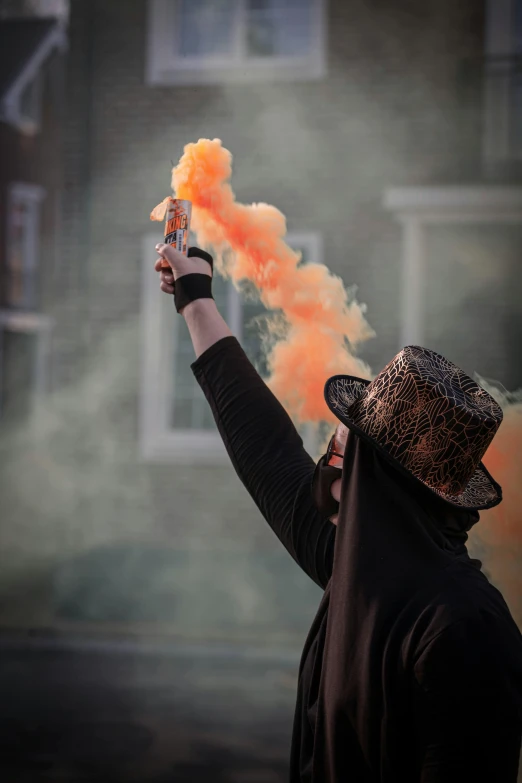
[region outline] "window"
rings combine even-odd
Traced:
[[[269,80],[305,80],[322,78],[325,73],[325,0],[149,0],[149,24],[147,74],[147,83],[154,85],[208,84],[224,82],[245,82]]]
[[[35,310],[38,304],[38,256],[40,225],[40,207],[45,191],[40,186],[22,183],[14,183],[9,188],[7,198],[6,247],[2,271],[1,300],[0,305],[5,308],[14,309]]]
[[[522,160],[522,0],[516,0],[515,7],[513,11],[514,20],[513,24],[514,30],[513,42],[515,53],[514,82],[514,107],[512,133],[516,151],[515,154],[517,158]]]
[[[514,161],[522,162],[522,0],[488,0],[486,34],[486,64],[484,90],[484,166],[494,174],[498,172],[499,166],[508,167]]]
[[[40,70],[36,77],[30,82],[21,95],[19,107],[19,120],[20,128],[29,134],[35,133],[40,129],[41,123],[42,104],[43,82],[43,75]]]
[[[156,460],[213,463],[229,459],[215,424],[209,405],[194,377],[190,365],[195,360],[192,344],[184,319],[173,316],[173,300],[160,292],[156,275],[152,270],[155,258],[154,245],[162,239],[161,235],[151,234],[144,238],[143,252],[142,369],[140,432],[141,452],[145,460]],[[266,376],[256,319],[266,311],[262,304],[239,293],[232,284],[216,274],[213,281],[213,294],[220,311],[252,362],[262,376]],[[293,248],[302,252],[302,262],[322,260],[321,237],[315,233],[296,233],[287,236],[286,240]],[[311,426],[299,430],[309,454],[315,448]]]
[[[47,392],[49,384],[49,374],[51,343],[53,320],[48,316],[38,313],[14,312],[0,309],[0,420],[20,421],[29,414],[35,401]]]
[[[448,357],[471,375],[475,372],[499,381],[508,388],[519,388],[522,377],[522,356],[520,351],[522,282],[519,270],[520,247],[522,240],[522,188],[479,185],[475,187],[447,186],[392,188],[385,193],[384,204],[400,222],[403,230],[401,328],[399,348],[410,344],[424,345]]]
[[[38,250],[40,242],[40,206],[45,194],[44,189],[37,185],[22,183],[12,183],[8,190],[6,216],[6,243],[0,281],[0,416],[18,419],[29,411],[35,396],[46,392],[47,386],[47,373],[49,362],[52,320],[38,311],[39,304],[39,261]]]

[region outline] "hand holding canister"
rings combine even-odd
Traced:
[[[151,212],[151,220],[161,220],[166,217],[164,243],[156,245],[156,250],[162,257],[155,263],[155,269],[160,272],[161,289],[167,293],[174,293],[174,303],[178,313],[190,302],[199,298],[213,298],[211,291],[211,281],[213,270],[213,260],[211,255],[197,248],[190,248],[187,255],[187,247],[190,225],[192,205],[190,201],[168,197]],[[174,284],[180,277],[184,278],[182,283]]]
[[[213,260],[211,255],[195,247],[190,248],[187,256],[176,249],[173,245],[161,243],[155,246],[156,252],[160,255],[155,264],[155,270],[160,272],[161,290],[170,294],[174,294],[174,303],[178,313],[190,302],[200,298],[213,298],[211,290],[213,267]]]

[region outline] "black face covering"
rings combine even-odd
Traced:
[[[312,484],[312,495],[315,505],[322,515],[328,518],[338,513],[339,509],[339,502],[334,499],[331,493],[331,487],[334,481],[340,478],[342,474],[342,469],[332,466],[326,465],[326,454],[318,461],[314,474]]]
[[[381,468],[383,476],[389,476],[397,487],[401,489],[412,498],[416,498],[430,518],[433,513],[437,519],[432,534],[441,549],[452,552],[457,555],[464,553],[467,558],[467,552],[465,546],[470,528],[479,521],[479,512],[453,508],[420,485],[404,476],[385,461],[376,456]],[[328,518],[339,513],[339,502],[334,499],[331,493],[331,487],[334,481],[342,477],[342,468],[326,465],[326,454],[317,462],[312,481],[312,495],[315,506],[321,514]],[[475,561],[480,568],[480,561]]]

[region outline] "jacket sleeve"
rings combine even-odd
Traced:
[[[263,516],[292,557],[314,582],[324,589],[332,573],[335,526],[319,514],[312,500],[311,485],[315,464],[304,448],[302,440],[289,416],[253,366],[236,338],[228,336],[220,340],[204,352],[191,366],[194,374],[210,406],[219,431],[236,472]]]
[[[517,783],[522,734],[521,695],[518,674],[508,665],[502,649],[495,651],[495,636],[487,637],[485,626],[477,621],[462,620],[455,623],[439,634],[426,648],[416,664],[414,692],[415,722],[420,749],[420,783],[475,783],[481,781],[500,783]]]

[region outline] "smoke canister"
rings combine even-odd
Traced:
[[[169,244],[173,246],[180,252],[186,255],[190,228],[192,203],[187,200],[169,198],[167,204],[165,231],[165,244]]]

